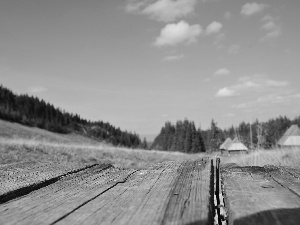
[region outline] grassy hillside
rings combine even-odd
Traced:
[[[86,137],[76,134],[60,134],[54,133],[37,128],[32,128],[0,120],[0,164],[13,163],[23,161],[52,162],[74,162],[87,163],[92,162],[109,163],[117,167],[130,168],[145,168],[152,164],[167,161],[179,161],[203,156],[203,154],[189,155],[183,153],[173,152],[171,153],[153,150],[149,151],[136,149],[120,148],[107,145]]]
[[[66,143],[79,144],[99,144],[100,142],[98,141],[82,135],[72,133],[68,134],[63,134],[55,133],[42,129],[34,127],[29,127],[21,125],[21,124],[9,122],[2,120],[0,120],[0,138],[15,139],[26,139],[35,140],[39,142],[44,142],[61,143],[68,144]]]
[[[99,121],[87,121],[86,119],[82,119],[79,115],[67,112],[50,104],[36,97],[16,94],[7,88],[3,87],[0,83],[0,119],[7,121],[14,122],[32,127],[38,127],[52,132],[63,133],[61,134],[74,133],[82,134],[100,140],[104,140],[116,146],[121,146],[133,148],[141,147],[145,149],[147,148],[146,140],[143,144],[139,136],[135,133],[123,131],[107,122]]]

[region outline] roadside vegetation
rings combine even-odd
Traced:
[[[180,161],[204,156],[204,154],[197,154],[191,155],[178,152],[167,152],[151,150],[152,151],[146,151],[142,149],[131,149],[98,144],[99,145],[91,144],[75,144],[67,143],[67,144],[33,140],[27,139],[6,139],[0,138],[0,164],[3,164],[27,161],[64,163],[72,162],[87,163],[109,163],[116,167],[142,169],[156,163],[167,161]]]
[[[221,163],[223,164],[230,163],[234,163],[240,166],[264,166],[268,165],[281,166],[286,166],[296,168],[300,168],[300,147],[295,147],[291,148],[276,148],[268,150],[256,150],[251,152],[251,153],[243,155],[237,155],[226,157],[221,157]]]
[[[154,164],[166,161],[180,161],[204,156],[206,154],[186,154],[178,152],[168,152],[152,150],[147,152],[143,149],[134,149],[121,147],[117,147],[77,134],[60,134],[54,133],[41,129],[28,127],[15,123],[0,120],[0,164],[6,164],[29,161],[61,163],[76,162],[83,163],[109,163],[116,167],[142,169]]]

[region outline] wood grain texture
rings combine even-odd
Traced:
[[[119,182],[123,182],[128,176],[134,172],[134,170],[126,170],[110,167],[106,170],[107,166],[98,165],[64,177],[52,184],[32,192],[27,195],[4,204],[0,205],[0,224],[51,224],[60,219],[74,210],[97,197],[114,186]]]
[[[298,179],[286,172],[281,167],[240,167],[232,165],[223,168],[222,173],[222,179],[226,196],[226,207],[229,208],[230,214],[230,224],[275,224],[279,225],[290,224],[299,224],[300,218],[300,200],[299,191],[300,183]]]
[[[210,166],[209,161],[188,161],[181,166],[178,171],[179,175],[174,185],[168,205],[164,217],[163,224],[207,224],[208,220],[209,211],[210,191]]]
[[[125,183],[118,185],[100,197],[91,202],[58,223],[59,224],[155,224],[187,224],[191,223],[198,224],[206,224],[208,215],[209,191],[209,165],[199,161],[190,161],[182,164],[170,162],[161,164],[153,168],[139,171]]]
[[[92,164],[80,164],[76,163],[60,164],[48,163],[26,162],[21,163],[17,163],[6,165],[2,165],[0,168],[0,197],[8,193],[16,190],[22,188],[32,185],[34,185],[47,180],[80,170],[94,165]]]
[[[98,165],[61,178],[59,181],[32,192],[29,194],[0,205],[0,224],[207,224],[208,218],[208,211],[210,194],[209,190],[210,180],[210,165],[207,160],[195,160],[182,163],[174,162],[170,162],[158,164],[151,167],[146,170],[126,170]]]

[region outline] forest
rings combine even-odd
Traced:
[[[19,95],[15,94],[10,90],[0,85],[0,119],[18,123],[29,126],[36,127],[50,131],[60,133],[65,133],[76,132],[111,144],[117,146],[123,146],[133,148],[147,148],[146,139],[142,142],[140,138],[137,134],[127,131],[123,131],[119,128],[117,128],[107,122],[99,121],[93,122],[82,119],[79,115],[66,112],[63,110],[55,107],[51,104],[39,99],[39,98],[26,95]]]
[[[155,139],[152,145],[151,149],[170,151],[179,151],[187,153],[194,153],[205,152],[205,147],[204,143],[200,129],[196,129],[194,122],[186,120],[182,121],[178,120],[174,126],[171,122],[166,122],[164,127],[162,128],[160,133]]]
[[[224,129],[219,128],[214,120],[211,121],[210,128],[206,130],[196,129],[194,123],[187,120],[182,121],[178,120],[174,126],[171,122],[166,122],[159,135],[155,139],[151,148],[166,151],[180,151],[188,153],[207,152],[211,152],[218,151],[220,145],[224,142],[227,137],[234,138],[236,137],[250,149],[270,149],[276,147],[277,142],[289,127],[293,124],[300,126],[300,116],[299,116],[292,120],[284,116],[280,116],[274,119],[270,119],[265,122],[260,122],[256,119],[251,125],[251,130],[250,127],[250,123],[241,122],[238,126]]]

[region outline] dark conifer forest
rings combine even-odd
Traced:
[[[186,119],[183,121],[177,121],[175,125],[169,122],[166,122],[164,127],[162,128],[160,133],[155,139],[152,145],[153,149],[169,151],[179,151],[187,153],[194,153],[205,152],[205,148],[203,139],[201,134],[201,130],[197,130],[194,123]]]
[[[134,133],[123,131],[106,122],[101,121],[93,122],[82,119],[79,115],[66,112],[36,97],[32,97],[27,95],[16,95],[10,90],[0,85],[0,119],[18,123],[29,126],[36,127],[50,131],[60,133],[65,133],[76,132],[100,140],[105,141],[114,145],[135,148],[147,147],[144,140],[143,144],[138,135]]]
[[[251,123],[251,132],[250,129],[250,123],[241,122],[238,126],[225,129],[219,128],[214,120],[211,121],[210,129],[204,130],[196,129],[194,123],[187,120],[181,121],[177,121],[176,125],[171,124],[170,122],[166,122],[160,133],[153,142],[152,148],[168,151],[180,151],[188,153],[209,152],[218,151],[219,146],[229,137],[233,139],[236,137],[250,149],[258,148],[265,149],[270,149],[276,146],[277,142],[285,132],[292,124],[297,124],[300,128],[300,116],[299,116],[292,120],[284,116],[280,116],[274,119],[271,119],[265,122],[260,122],[257,120]],[[252,146],[251,143],[251,135],[252,137]]]

